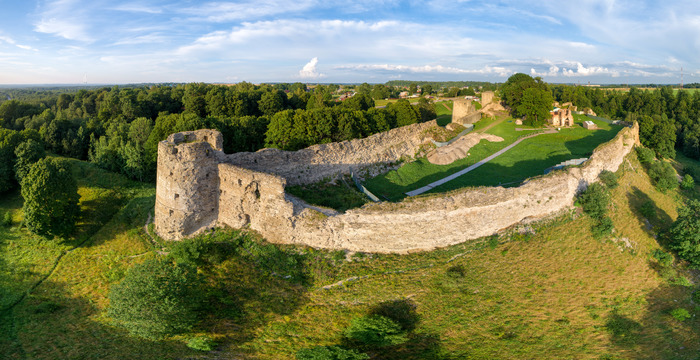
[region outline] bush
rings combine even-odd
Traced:
[[[692,176],[688,174],[685,174],[680,184],[681,188],[688,190],[693,189],[695,185],[694,184],[694,180]]]
[[[637,156],[641,164],[648,164],[652,162],[655,158],[655,154],[653,150],[647,148],[641,147],[636,147]]]
[[[197,311],[201,303],[201,281],[194,266],[187,264],[176,264],[160,259],[150,259],[130,269],[122,282],[112,287],[109,293],[110,306],[108,312],[118,325],[122,326],[132,334],[149,339],[159,339],[172,335],[185,332],[191,329],[198,317]]]
[[[611,219],[607,216],[603,216],[602,218],[598,219],[597,223],[592,227],[592,233],[595,238],[602,238],[612,233],[613,229],[614,229],[614,225]]]
[[[599,175],[599,179],[610,189],[614,188],[619,185],[618,184],[617,180],[617,176],[616,174],[612,172],[607,170],[603,170]]]
[[[2,225],[6,227],[10,227],[12,224],[13,223],[12,214],[10,211],[6,211],[8,212],[5,212],[2,218]]]
[[[670,313],[672,317],[679,321],[683,321],[691,317],[691,316],[687,310],[682,308],[675,308],[677,309],[673,309]]]
[[[236,248],[240,245],[240,237],[232,239],[228,238],[223,238],[220,236],[201,235],[190,239],[186,239],[175,243],[170,247],[169,257],[177,263],[186,263],[195,265],[218,264],[224,261],[234,253]]]
[[[594,183],[589,186],[584,192],[580,194],[578,200],[582,207],[584,212],[595,219],[602,219],[608,211],[608,206],[610,201],[609,194],[606,188],[600,184]]]
[[[662,192],[676,188],[678,186],[678,182],[675,171],[670,163],[663,161],[654,161],[649,168],[648,173],[657,189]]]
[[[215,341],[211,337],[206,335],[203,335],[192,338],[188,341],[187,346],[192,349],[202,351],[210,351],[214,349],[216,345]]]
[[[696,290],[691,296],[692,301],[697,305],[698,304],[700,304],[700,290]]]
[[[315,348],[303,349],[296,353],[296,359],[299,360],[366,360],[371,358],[367,354],[358,352],[354,350],[347,350],[337,346],[316,346]]]
[[[673,255],[669,253],[659,249],[655,249],[652,255],[658,262],[661,266],[666,267],[670,267],[673,263],[674,260]]]
[[[344,332],[345,337],[351,341],[372,347],[379,347],[402,344],[408,340],[405,333],[399,324],[392,320],[386,317],[378,315],[371,315],[353,319],[350,325]]]
[[[689,200],[685,206],[679,207],[678,212],[679,216],[673,223],[669,229],[668,234],[672,249],[677,251],[679,257],[689,262],[692,267],[696,268],[700,268],[700,201],[696,200]]]

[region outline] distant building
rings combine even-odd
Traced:
[[[556,127],[569,127],[574,125],[574,119],[572,113],[570,109],[565,109],[555,108],[554,110],[550,111],[551,117],[549,121],[550,124]]]
[[[409,96],[409,92],[408,91],[404,91],[399,94],[399,98],[403,99],[408,97]]]
[[[587,120],[583,122],[583,127],[590,130],[597,129],[597,126],[593,121]]]

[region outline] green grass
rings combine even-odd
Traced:
[[[493,186],[503,184],[515,186],[527,178],[543,174],[545,169],[566,160],[589,156],[596,146],[613,138],[621,127],[607,124],[600,121],[595,121],[600,129],[592,131],[582,128],[579,123],[581,119],[577,117],[576,127],[564,128],[556,134],[545,134],[523,141],[515,147],[488,163],[462,176],[432,190],[432,194],[470,186]],[[421,187],[438,180],[476,163],[512,143],[518,138],[532,132],[528,131],[515,131],[515,128],[528,128],[527,126],[517,125],[509,118],[485,132],[504,138],[504,142],[491,142],[483,140],[469,151],[471,155],[447,165],[435,165],[422,158],[403,166],[397,170],[367,180],[364,185],[376,195],[392,201],[398,201],[405,197],[404,193]],[[497,118],[484,118],[475,125],[475,131],[480,131],[495,122]]]
[[[302,199],[312,205],[327,207],[342,212],[348,209],[360,207],[370,200],[354,186],[353,180],[349,177],[346,177],[337,181],[333,184],[323,181],[314,184],[293,186],[287,186],[285,191]]]
[[[682,192],[659,193],[652,184],[633,154],[618,173],[620,185],[611,191],[611,213],[617,236],[632,240],[632,250],[610,239],[596,240],[591,236],[591,218],[574,212],[546,222],[533,224],[534,234],[511,232],[437,250],[405,255],[383,254],[357,254],[348,257],[343,251],[326,251],[288,245],[272,245],[249,234],[220,229],[205,236],[220,244],[216,259],[199,266],[207,280],[208,303],[202,321],[192,333],[157,342],[130,337],[123,330],[113,327],[105,316],[108,288],[119,281],[130,266],[156,255],[142,228],[154,203],[154,186],[131,182],[81,162],[70,160],[80,180],[81,205],[85,211],[77,236],[63,241],[40,240],[16,227],[0,232],[2,295],[24,293],[38,279],[46,275],[56,255],[68,250],[50,276],[10,311],[0,311],[0,359],[127,358],[152,359],[179,359],[207,357],[253,359],[291,359],[302,348],[343,343],[341,333],[355,317],[363,316],[385,300],[403,300],[415,305],[419,321],[406,344],[372,351],[375,359],[603,359],[695,359],[700,349],[700,310],[689,301],[696,288],[670,284],[664,279],[652,254],[661,247],[654,237],[674,220]],[[208,354],[186,348],[191,338],[209,336],[218,344],[216,353]],[[15,193],[0,198],[0,212],[11,210],[16,221],[21,220],[21,198]],[[648,231],[639,212],[640,205],[651,201],[657,216],[651,220],[654,230]],[[680,323],[669,314],[675,308],[687,309],[692,317]],[[683,277],[688,274],[682,263],[673,266]]]

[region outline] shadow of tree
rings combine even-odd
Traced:
[[[629,359],[697,359],[700,351],[700,320],[698,310],[690,301],[693,288],[678,286],[663,285],[648,294],[646,298],[647,305],[643,316],[637,321],[617,313],[610,314],[605,325],[611,337],[611,342],[615,349],[623,352]],[[670,315],[671,311],[678,308],[682,308],[690,311],[691,317],[681,322]]]
[[[0,313],[0,359],[69,359],[88,358],[111,359],[136,358],[143,359],[161,359],[181,357],[183,355],[196,355],[195,351],[188,349],[183,342],[170,340],[156,342],[129,336],[125,331],[111,326],[98,316],[100,311],[90,300],[70,295],[64,284],[47,281],[41,285],[39,289],[12,309]]]
[[[659,208],[656,204],[648,195],[634,185],[631,191],[627,193],[627,197],[629,206],[640,219],[647,219],[651,225],[663,229],[667,228],[672,222],[672,218],[663,209]],[[642,229],[649,231],[652,230],[647,226],[642,224]]]

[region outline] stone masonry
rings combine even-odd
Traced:
[[[158,234],[167,240],[178,240],[216,226],[254,229],[271,242],[308,245],[313,247],[368,252],[395,253],[434,249],[489,235],[527,219],[537,219],[557,213],[572,206],[576,194],[596,180],[602,170],[616,171],[625,157],[638,142],[638,125],[622,129],[614,139],[597,147],[589,159],[580,167],[569,168],[531,179],[518,188],[488,187],[468,188],[444,194],[410,198],[398,203],[373,203],[343,213],[311,206],[285,192],[286,183],[309,183],[321,177],[371,168],[371,161],[390,162],[420,153],[422,139],[433,124],[425,123],[397,129],[364,139],[334,144],[319,145],[295,152],[272,150],[227,155],[222,152],[221,134],[213,130],[203,130],[174,134],[159,144],[158,172],[155,214],[155,228]]]

